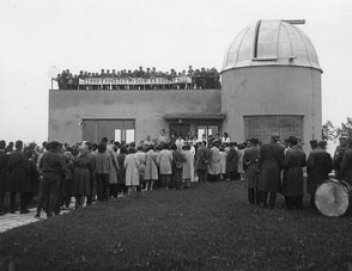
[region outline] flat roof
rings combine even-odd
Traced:
[[[166,120],[185,119],[189,119],[208,120],[223,120],[226,116],[225,114],[221,113],[215,113],[211,114],[207,113],[175,113],[173,114],[168,114],[164,115],[164,119]]]

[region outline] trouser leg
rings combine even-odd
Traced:
[[[301,196],[299,196],[295,198],[295,203],[297,204],[295,204],[297,209],[303,209],[303,197]]]
[[[250,204],[254,204],[255,202],[254,188],[249,188],[248,191],[248,200]]]
[[[11,192],[10,195],[10,208],[11,212],[15,212],[16,210],[16,194],[18,193],[14,192]]]
[[[56,198],[54,208],[54,212],[55,214],[59,214],[61,209],[62,203],[63,205],[64,184],[64,180],[63,180],[60,178],[58,185],[56,196]]]
[[[315,207],[315,193],[311,193],[310,196],[310,205],[311,207]]]
[[[258,206],[259,205],[261,201],[260,196],[260,190],[259,192],[258,188],[256,188],[254,189],[255,195],[255,202]]]
[[[285,204],[287,208],[288,209],[292,209],[292,207],[291,198],[289,196],[285,196]]]
[[[274,208],[275,207],[276,197],[276,192],[270,192],[269,199],[269,206],[270,208]]]
[[[88,195],[86,196],[87,200],[86,205],[89,206],[92,204],[93,200],[93,196],[92,195]]]
[[[104,174],[103,177],[102,192],[103,200],[108,200],[109,198],[110,191],[109,180],[109,176],[108,174]]]
[[[99,201],[103,201],[104,199],[104,190],[103,192],[104,186],[103,188],[104,184],[103,175],[101,174],[97,174],[96,177],[96,184],[97,200]]]
[[[48,208],[49,212],[47,213],[55,212],[55,214],[59,214],[59,209],[57,208],[58,204],[59,187],[60,183],[60,177],[58,176],[53,176],[50,181],[49,191],[49,195]]]
[[[6,194],[6,190],[4,189],[0,189],[0,213],[1,215],[4,211],[4,203]]]
[[[20,209],[21,211],[25,211],[26,210],[31,198],[31,192],[21,192],[20,195]]]
[[[261,205],[266,208],[267,206],[267,202],[268,192],[264,191],[262,191],[261,194]]]
[[[65,184],[65,200],[64,198],[65,206],[68,207],[69,207],[71,199],[71,194],[72,194],[71,190],[71,186],[72,180],[70,179],[66,179],[64,180]]]

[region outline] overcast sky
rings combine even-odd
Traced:
[[[34,140],[39,143],[47,138],[48,116],[48,90],[50,86],[48,71],[52,66],[77,72],[81,70],[98,71],[102,68],[109,69],[134,69],[140,67],[155,67],[159,70],[168,70],[172,68],[179,70],[185,69],[190,65],[209,68],[214,67],[221,71],[223,58],[230,43],[241,29],[259,19],[306,19],[306,24],[299,27],[309,36],[316,48],[321,66],[324,71],[322,78],[323,104],[323,120],[332,120],[336,125],[345,120],[347,116],[352,116],[351,68],[352,58],[352,1],[346,0],[285,1],[281,0],[247,0],[243,1],[227,0],[208,1],[202,0],[147,0],[112,1],[92,0],[0,0],[0,138],[11,140],[22,139],[26,141]]]

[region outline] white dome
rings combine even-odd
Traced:
[[[297,66],[314,68],[322,71],[318,61],[317,53],[312,43],[305,33],[296,26],[282,20],[259,20],[257,23],[246,27],[236,36],[226,53],[223,65],[222,72],[230,69],[237,68],[257,66]]]

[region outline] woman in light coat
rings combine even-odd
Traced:
[[[139,184],[139,160],[135,153],[136,152],[134,148],[130,148],[128,152],[130,153],[126,156],[124,163],[124,166],[126,170],[125,176],[126,180],[126,185],[128,188],[128,195],[131,196],[135,196],[137,192],[137,187]]]
[[[145,168],[144,179],[146,184],[145,187],[145,191],[152,191],[153,189],[154,181],[155,183],[158,179],[158,170],[157,165],[158,155],[154,150],[154,146],[150,145],[152,146],[149,146],[146,154],[146,163]]]

